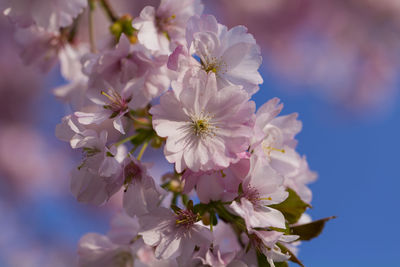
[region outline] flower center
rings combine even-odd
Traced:
[[[243,197],[244,197],[248,200],[254,205],[257,205],[259,201],[260,197],[260,195],[257,189],[253,187],[249,186],[248,185],[247,191],[246,189],[243,195]]]
[[[125,172],[125,180],[127,180],[131,181],[136,178],[141,178],[142,172],[139,166],[133,162],[131,162],[127,165],[126,165],[124,170]]]
[[[283,138],[282,133],[277,127],[271,126],[266,126],[268,127],[264,128],[264,132],[266,132],[266,135],[261,145],[264,152],[268,157],[270,156],[272,151],[276,151],[278,152],[285,153],[285,149],[281,149],[279,148],[283,146]]]
[[[261,201],[264,200],[272,200],[272,198],[270,197],[262,198],[258,190],[254,187],[250,186],[248,186],[246,190],[243,193],[242,197],[246,198],[248,200],[255,206],[260,206],[262,205]]]
[[[177,227],[183,227],[187,229],[191,227],[195,223],[197,222],[197,218],[199,217],[190,210],[180,210],[176,212],[176,218],[175,222]]]
[[[115,90],[111,90],[110,94],[105,93],[107,92],[101,91],[102,95],[106,96],[109,101],[109,103],[110,104],[102,106],[106,109],[108,109],[113,112],[110,118],[113,118],[122,113],[125,113],[128,109],[128,105],[126,105],[130,102],[131,98],[127,99],[123,99]]]
[[[124,179],[124,185],[125,187],[124,192],[126,192],[129,186],[135,178],[136,179],[141,179],[142,177],[142,171],[140,167],[132,161],[127,165],[125,166],[124,171],[125,176]]]
[[[212,72],[216,74],[217,75],[226,73],[227,69],[227,67],[226,63],[221,60],[223,59],[219,59],[215,57],[210,57],[206,55],[201,57],[201,61],[202,69],[206,71],[207,73]]]
[[[191,119],[191,127],[195,135],[201,138],[210,137],[215,136],[215,131],[216,127],[212,121],[211,122],[212,117],[208,115],[205,115],[201,113],[199,116],[192,116]]]
[[[158,32],[159,32],[165,35],[168,40],[170,40],[170,35],[169,37],[168,29],[173,23],[176,17],[176,15],[171,15],[171,16],[164,18],[166,17],[156,16],[155,22],[156,20],[156,25]]]

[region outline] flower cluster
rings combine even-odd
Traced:
[[[2,1],[1,9],[17,27],[17,34],[25,43],[23,55],[46,70],[59,57],[63,75],[70,83],[55,90],[57,96],[72,106],[73,113],[65,117],[56,128],[56,136],[82,152],[82,160],[71,173],[71,191],[79,202],[102,205],[120,191],[123,195],[123,211],[112,222],[111,230],[106,236],[92,233],[85,235],[79,242],[79,266],[187,266],[198,265],[221,266],[274,266],[278,262],[283,267],[289,259],[302,265],[293,252],[301,240],[308,240],[318,235],[325,220],[310,222],[304,213],[310,205],[311,191],[306,185],[316,179],[316,174],[309,170],[306,159],[297,152],[295,136],[303,127],[296,114],[279,116],[283,106],[275,97],[256,110],[255,103],[250,100],[263,80],[258,70],[262,60],[260,50],[253,37],[243,25],[230,28],[218,23],[214,15],[202,15],[203,5],[200,0],[162,0],[158,8],[147,5],[134,20],[130,15],[117,16],[107,1],[81,0],[64,1],[34,0],[28,1]],[[151,169],[154,164],[141,160],[149,146],[156,150],[163,147],[163,157],[175,167],[162,177],[152,177]],[[110,36],[99,45],[95,43],[92,14],[99,3],[110,19]],[[89,42],[76,40],[73,35],[82,26],[81,15],[85,8],[89,16]]]

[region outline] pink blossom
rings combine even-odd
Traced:
[[[76,117],[71,115],[63,118],[63,122],[56,127],[56,136],[61,140],[70,142],[72,148],[81,148],[84,154],[83,160],[79,167],[71,172],[71,191],[79,202],[90,203],[96,205],[101,205],[117,192],[119,191],[124,181],[120,179],[121,166],[119,161],[125,157],[122,154],[126,153],[125,149],[121,146],[117,148],[114,146],[107,148],[107,133],[104,129],[99,136],[96,131],[90,129],[86,129],[78,123]]]
[[[138,259],[134,266],[143,267],[178,267],[176,260],[163,260],[158,259],[155,257],[155,253],[153,248],[149,246],[144,246],[140,249],[139,249],[136,255]]]
[[[167,259],[177,259],[181,266],[184,266],[192,257],[196,246],[201,250],[207,249],[211,243],[212,239],[211,233],[207,228],[196,223],[197,219],[197,215],[190,210],[181,210],[174,213],[168,209],[164,208],[158,208],[151,213],[143,216],[138,219],[142,229],[138,234],[142,235],[144,241],[147,245],[156,247],[155,252],[156,258]]]
[[[107,131],[103,130],[99,135],[96,131],[90,129],[86,129],[78,123],[76,117],[71,115],[63,118],[62,123],[57,125],[56,130],[56,136],[61,140],[70,142],[72,148],[82,148],[85,156],[79,168],[85,167],[93,173],[108,177],[118,173],[121,169],[120,165],[116,159],[118,153],[118,149],[114,146],[110,148],[107,147]]]
[[[100,124],[109,119],[113,121],[114,128],[125,135],[124,124],[126,124],[126,120],[124,117],[129,111],[129,106],[128,106],[132,99],[132,90],[138,90],[138,84],[134,82],[130,82],[125,85],[120,85],[112,87],[111,85],[107,86],[107,89],[103,90],[99,93],[102,97],[102,99],[96,99],[97,106],[97,110],[94,112],[83,112],[79,111],[74,113],[80,123],[85,125],[96,124]]]
[[[286,149],[284,154],[282,153],[276,153],[275,157],[271,161],[271,166],[276,170],[283,175],[285,179],[284,183],[286,187],[293,189],[300,197],[303,201],[307,203],[311,203],[312,198],[312,194],[311,190],[307,186],[307,184],[313,182],[317,179],[317,173],[310,170],[305,156],[301,157],[295,150],[290,149]]]
[[[201,68],[207,72],[215,72],[219,87],[224,87],[228,85],[241,85],[251,95],[258,91],[258,85],[264,82],[258,71],[262,61],[260,50],[255,40],[251,34],[247,33],[247,29],[243,26],[237,26],[229,30],[224,26],[217,23],[215,17],[208,15],[192,17],[188,22],[186,33],[186,38],[188,46],[201,60]]]
[[[71,172],[71,181],[70,188],[72,193],[77,200],[82,203],[89,203],[95,205],[101,205],[108,201],[111,196],[118,192],[122,185],[122,182],[114,181],[113,177],[106,177],[95,174],[86,167],[83,167],[79,169],[73,169]]]
[[[102,107],[106,105],[114,104],[119,114],[129,108],[133,109],[144,108],[150,101],[159,96],[168,89],[170,82],[169,73],[166,67],[167,57],[162,55],[155,55],[139,44],[132,46],[125,36],[121,36],[120,43],[112,50],[107,50],[99,54],[88,54],[83,59],[83,71],[89,78],[88,98]],[[105,92],[114,99],[106,98],[103,92]]]
[[[279,104],[279,98],[273,98],[264,104],[257,110],[255,126],[255,135],[252,142],[252,146],[254,147],[260,144],[260,147],[267,153],[279,152],[284,146],[288,146],[291,148],[296,148],[297,142],[293,137],[301,130],[302,126],[301,122],[297,120],[298,113],[294,113],[289,115],[276,117],[283,109],[283,104]]]
[[[242,185],[242,189],[243,191],[238,202],[234,201],[230,206],[236,213],[245,219],[246,225],[250,232],[252,228],[263,227],[275,227],[285,229],[285,218],[281,212],[266,206],[281,203],[287,198],[288,194],[283,186],[284,178],[272,169],[266,161],[253,155],[251,159],[251,167],[248,175]]]
[[[175,165],[176,170],[181,173],[186,167],[195,172],[200,171],[216,170],[228,167],[230,163],[238,161],[238,153],[245,151],[248,147],[253,125],[254,102],[249,101],[249,96],[237,86],[229,86],[218,90],[215,75],[200,72],[193,76],[189,76],[184,82],[174,82],[172,86],[173,90],[168,92],[161,97],[160,104],[152,108],[150,112],[153,116],[153,126],[159,136],[167,138],[164,152],[167,160]]]
[[[213,245],[212,249],[207,250],[205,256],[199,256],[203,264],[206,265],[218,267],[231,266],[241,266],[236,264],[234,260],[237,254],[242,251],[242,248],[238,241],[237,235],[233,230],[230,225],[220,220],[214,228],[213,233]],[[246,266],[245,264],[242,265]]]
[[[53,92],[56,97],[64,102],[68,103],[75,110],[79,110],[85,105],[89,104],[89,101],[86,96],[88,80],[87,76],[83,74],[82,70],[82,66],[81,59],[83,55],[87,53],[89,49],[87,45],[83,44],[76,46],[77,47],[67,44],[63,48],[59,53],[60,64],[62,77],[68,81],[67,85],[60,86],[54,89]]]
[[[208,203],[211,201],[216,201],[220,200],[224,202],[232,201],[237,196],[238,192],[239,184],[242,183],[249,170],[249,158],[242,158],[239,162],[231,164],[227,169],[216,171],[194,173],[189,170],[185,171],[182,179],[185,180],[185,184],[184,193],[189,193],[195,185],[196,187],[197,196],[202,203]]]
[[[267,260],[271,267],[275,267],[274,262],[283,262],[288,261],[290,257],[289,253],[283,253],[279,247],[275,244],[279,241],[280,242],[290,243],[298,239],[300,237],[296,235],[284,235],[283,233],[275,231],[253,231],[254,235],[250,241],[255,249],[261,252],[266,256]]]
[[[161,188],[157,188],[155,183],[152,177],[148,174],[146,166],[142,163],[130,155],[123,161],[123,170],[122,174],[124,182],[127,187],[123,199],[123,205],[126,213],[131,216],[140,216],[149,213],[156,208],[161,200],[162,193]]]
[[[119,214],[111,221],[111,229],[107,236],[94,233],[89,233],[82,237],[78,245],[78,266],[87,267],[94,266],[132,266],[134,262],[134,255],[143,245],[143,241],[137,238],[139,227],[137,219],[131,218],[124,214]]]
[[[71,0],[67,1],[63,0],[1,0],[4,2],[0,7],[2,12],[20,27],[25,27],[34,25],[48,31],[56,32],[62,27],[66,27],[72,24],[74,18],[76,18],[83,10],[87,5],[87,0]]]
[[[142,46],[138,45],[132,47],[126,37],[122,36],[120,41],[114,50],[107,50],[100,54],[87,54],[83,59],[84,73],[89,76],[89,82],[87,94],[90,100],[98,106],[97,111],[88,113],[86,112],[76,112],[75,114],[79,119],[80,123],[87,125],[90,124],[99,124],[108,119],[112,119],[115,129],[124,134],[125,116],[130,109],[144,108],[152,99],[158,96],[169,87],[169,79],[165,65],[167,57],[163,56],[156,57],[152,55],[145,49]]]
[[[151,50],[159,51],[166,54],[170,53],[172,46],[172,52],[176,45],[177,44],[184,44],[185,40],[185,29],[189,18],[194,15],[201,15],[203,8],[200,0],[161,0],[160,5],[157,10],[151,6],[147,6],[141,11],[140,16],[133,20],[133,27],[139,30],[138,37],[139,41],[147,48]]]
[[[305,184],[315,181],[317,176],[314,172],[310,171],[305,157],[301,157],[295,150],[298,141],[293,138],[301,130],[302,126],[301,122],[297,120],[297,113],[281,116],[277,116],[283,108],[283,104],[279,104],[279,99],[275,98],[269,101],[259,108],[256,115],[255,130],[255,135],[252,141],[252,146],[251,150],[260,157],[267,159],[271,167],[280,174],[284,176],[284,185],[296,191],[303,201],[311,203],[311,191]]]
[[[28,28],[19,28],[15,33],[15,39],[18,46],[21,52],[20,56],[24,62],[28,65],[33,65],[39,68],[41,71],[46,72],[50,70],[54,66],[58,60],[58,54],[63,47],[65,40],[63,40],[59,33],[55,32],[48,32],[40,28],[32,26]]]

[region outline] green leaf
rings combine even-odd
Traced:
[[[310,240],[318,236],[322,231],[324,227],[326,222],[337,217],[333,216],[330,216],[332,217],[329,217],[314,221],[306,224],[298,225],[294,226],[290,228],[291,232],[291,234],[300,236],[299,240]]]
[[[296,263],[302,267],[305,267],[303,263],[299,260],[293,252],[292,252],[286,247],[280,243],[277,243],[277,245],[281,250],[281,252],[285,254],[288,253],[290,256],[289,260],[295,263]]]
[[[294,224],[295,223],[299,220],[301,216],[306,210],[310,205],[302,201],[301,199],[294,190],[293,190],[289,188],[287,190],[289,194],[288,198],[283,202],[275,205],[270,205],[269,207],[276,209],[280,211],[284,214],[285,218],[290,224]]]
[[[259,252],[257,252],[257,258],[258,266],[261,267],[270,267],[269,263],[268,263],[266,258],[265,255]]]

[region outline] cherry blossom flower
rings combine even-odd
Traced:
[[[94,233],[89,233],[82,237],[78,245],[78,266],[82,267],[99,266],[133,266],[135,253],[144,245],[142,240],[137,237],[139,227],[137,219],[129,217],[121,212],[111,221],[111,229],[107,236]]]
[[[99,176],[98,174],[95,174],[86,167],[83,167],[79,169],[73,169],[71,172],[71,181],[70,188],[72,193],[77,200],[82,203],[87,203],[95,205],[101,205],[110,199],[113,195],[119,191],[123,183],[117,180],[112,177]]]
[[[252,155],[251,162],[251,168],[248,175],[242,185],[243,192],[239,196],[240,200],[232,202],[230,206],[236,213],[245,219],[246,225],[250,232],[252,228],[263,227],[275,227],[285,229],[285,218],[281,212],[266,206],[281,203],[287,198],[288,194],[283,185],[284,179],[276,172],[262,159]]]
[[[249,160],[246,154],[243,155],[240,161],[232,164],[226,169],[218,171],[201,172],[195,173],[189,170],[185,171],[182,178],[185,182],[184,193],[189,193],[196,186],[196,192],[199,199],[202,203],[208,203],[211,201],[216,201],[220,200],[224,202],[232,201],[237,195],[238,189],[240,184],[246,176],[249,170],[250,166]]]
[[[283,262],[288,261],[290,257],[289,253],[283,253],[279,247],[275,244],[279,241],[282,242],[292,242],[298,239],[298,236],[294,235],[284,235],[283,233],[275,231],[253,231],[254,235],[252,237],[250,241],[255,249],[262,253],[266,256],[267,260],[271,267],[275,267],[274,262]]]
[[[253,36],[247,32],[247,28],[243,26],[237,26],[229,30],[224,26],[217,23],[215,17],[208,15],[195,16],[190,19],[186,30],[186,38],[188,46],[200,59],[201,64],[201,68],[207,72],[212,72],[216,74],[219,87],[224,87],[228,85],[241,85],[251,95],[258,91],[258,85],[264,82],[258,71],[262,61],[260,50]]]
[[[271,167],[285,178],[284,185],[294,190],[306,203],[311,203],[311,191],[305,184],[315,181],[317,177],[316,173],[310,171],[305,157],[301,157],[295,150],[298,141],[293,138],[300,131],[302,126],[301,122],[297,120],[297,114],[295,113],[283,116],[277,116],[283,108],[283,104],[279,104],[279,99],[273,98],[257,110],[255,126],[255,134],[252,143],[251,149],[255,154],[268,160]]]
[[[48,32],[40,28],[32,26],[28,28],[21,28],[16,30],[14,38],[21,52],[20,53],[21,57],[26,64],[35,66],[43,72],[47,72],[55,65],[58,60],[58,54],[63,48],[65,44],[65,41],[61,35],[57,32]]]
[[[172,84],[173,90],[168,92],[161,97],[160,104],[152,108],[150,112],[153,116],[153,126],[159,136],[168,138],[164,151],[167,160],[175,165],[177,172],[182,172],[186,167],[195,172],[199,171],[216,170],[228,167],[230,163],[238,160],[238,153],[245,151],[248,147],[253,125],[254,102],[250,101],[248,95],[237,86],[229,86],[218,90],[215,75],[201,72],[190,77],[182,83],[176,82]]]
[[[143,108],[152,100],[168,89],[170,82],[165,64],[167,59],[165,56],[153,56],[143,47],[139,45],[131,46],[126,37],[122,36],[120,41],[114,50],[108,50],[100,54],[88,54],[83,59],[84,73],[89,76],[89,88],[87,94],[90,100],[98,106],[98,111],[93,113],[79,112],[75,114],[80,118],[79,121],[84,124],[100,123],[109,118],[113,119],[115,129],[124,134],[123,116],[131,109]]]
[[[220,220],[214,228],[213,233],[213,247],[208,250],[204,256],[198,256],[201,260],[204,265],[219,267],[230,266],[241,266],[239,262],[235,261],[235,256],[243,250],[239,243],[236,235],[230,225]],[[243,262],[243,266],[247,266]]]
[[[153,178],[148,174],[146,165],[140,162],[130,155],[123,161],[123,180],[126,187],[123,199],[123,205],[127,214],[131,216],[140,216],[149,213],[156,208],[161,200],[162,193],[161,188],[157,188]]]
[[[84,106],[89,104],[89,100],[86,96],[88,84],[88,77],[82,73],[82,66],[81,59],[84,54],[88,53],[89,48],[86,44],[82,44],[77,46],[66,44],[63,49],[59,52],[60,65],[61,69],[61,73],[64,79],[68,81],[68,83],[64,85],[58,87],[53,90],[54,95],[59,99],[67,103],[71,106],[73,110],[80,110]]]
[[[208,248],[212,240],[212,236],[210,231],[206,227],[202,226],[197,223],[197,215],[190,210],[180,210],[175,213],[165,208],[158,208],[151,213],[143,216],[138,219],[142,229],[138,234],[142,235],[144,241],[147,245],[156,247],[155,252],[156,258],[167,259],[177,259],[180,266],[184,266],[192,257],[196,246],[201,250]]]
[[[167,60],[167,56],[152,53],[140,44],[132,45],[126,37],[122,35],[119,42],[115,48],[110,50],[106,50],[98,54],[88,54],[82,59],[83,63],[83,71],[89,78],[89,97],[95,102],[100,96],[99,92],[109,84],[113,86],[120,84],[125,84],[133,79],[142,82],[142,88],[136,92],[132,104],[132,108],[140,108],[146,105],[151,100],[167,90],[170,84],[169,74],[166,66]]]
[[[72,24],[74,18],[80,14],[87,5],[87,0],[72,0],[68,1],[60,0],[2,0],[1,7],[1,11],[20,27],[26,27],[34,25],[48,31],[56,32],[62,27],[66,27]]]
[[[84,154],[84,158],[80,167],[86,167],[93,173],[108,177],[117,173],[122,169],[115,157],[117,156],[118,150],[114,145],[110,148],[106,147],[107,141],[107,133],[104,129],[99,136],[96,131],[90,129],[86,129],[77,122],[77,118],[74,116],[67,116],[63,118],[63,122],[56,127],[56,136],[61,140],[70,142],[72,148],[81,148]]]
[[[284,176],[285,180],[284,182],[285,186],[294,190],[305,203],[311,203],[312,195],[312,191],[306,185],[316,180],[318,175],[314,172],[310,170],[305,156],[301,157],[295,150],[287,149],[286,148],[285,153],[276,153],[275,157],[270,163],[273,168],[277,171]]]
[[[139,30],[138,35],[138,39],[146,48],[168,54],[173,50],[177,43],[180,44],[184,44],[185,40],[185,28],[190,17],[194,15],[201,15],[204,8],[200,0],[161,0],[160,5],[157,10],[151,6],[147,6],[141,11],[140,16],[133,20],[133,27]]]
[[[79,111],[74,113],[80,123],[85,125],[96,124],[102,124],[105,120],[112,119],[114,128],[123,134],[125,134],[124,125],[124,117],[129,111],[128,105],[132,99],[132,90],[137,89],[137,84],[133,82],[129,82],[124,86],[121,85],[113,87],[112,88],[110,84],[105,90],[100,92],[104,99],[95,101],[98,103],[97,110],[94,112],[81,112]]]

